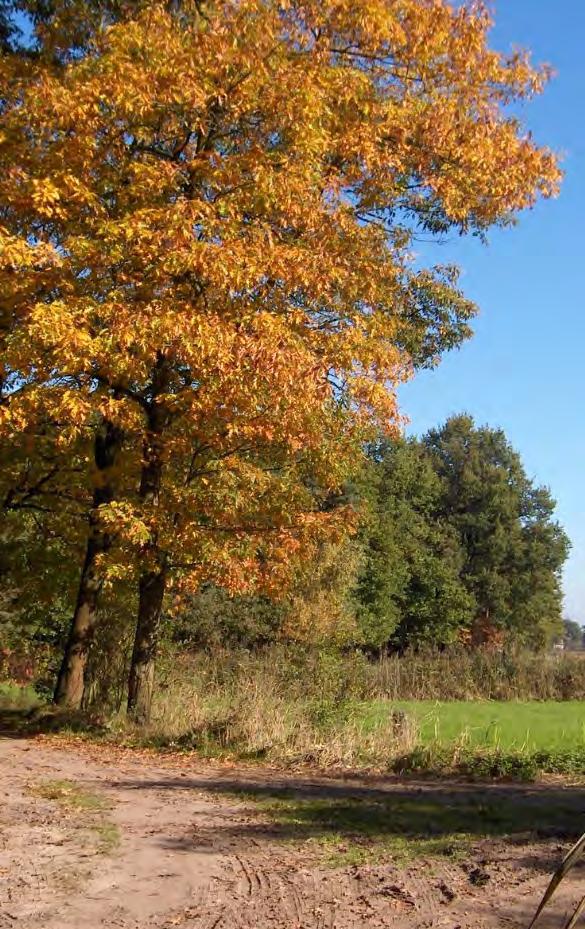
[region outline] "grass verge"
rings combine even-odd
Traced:
[[[511,655],[464,651],[408,655],[371,663],[361,654],[345,655],[272,646],[264,652],[174,656],[161,659],[152,722],[147,728],[132,728],[124,719],[92,707],[92,717],[38,706],[27,713],[26,693],[7,690],[3,705],[0,691],[0,726],[22,734],[65,730],[93,738],[165,750],[270,763],[414,773],[450,774],[530,780],[543,773],[585,776],[585,703],[568,696],[585,694],[585,661],[582,656]],[[441,693],[449,699],[413,699]]]

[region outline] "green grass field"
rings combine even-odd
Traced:
[[[366,711],[367,724],[372,724],[384,714],[398,709],[415,721],[422,745],[434,744],[446,746],[455,743],[465,744],[471,748],[497,748],[507,751],[548,751],[585,749],[585,701],[553,702],[464,702],[407,701],[391,704],[385,701],[371,704]]]
[[[583,776],[585,772],[585,701],[504,702],[461,701],[445,702],[423,701],[376,701],[361,705],[361,723],[365,733],[377,731],[392,713],[408,731],[409,746],[401,757],[399,750],[388,765],[398,772],[423,771],[438,773],[461,773],[466,775],[531,779],[542,773],[558,773]]]

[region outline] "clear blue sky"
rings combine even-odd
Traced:
[[[558,517],[574,544],[564,579],[566,615],[585,624],[585,233],[585,46],[585,0],[497,0],[491,46],[505,51],[516,45],[531,49],[535,60],[552,64],[558,73],[543,95],[521,112],[537,140],[563,152],[566,175],[560,198],[539,204],[532,212],[521,215],[517,228],[492,234],[487,248],[474,241],[453,239],[440,247],[440,259],[458,263],[463,269],[462,287],[481,307],[474,338],[460,350],[447,356],[436,371],[422,373],[400,392],[402,409],[410,418],[409,432],[419,433],[445,420],[452,413],[466,410],[479,422],[502,427],[522,456],[529,475],[549,486],[558,502]]]

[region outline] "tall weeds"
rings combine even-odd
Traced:
[[[372,695],[391,699],[476,700],[585,700],[585,653],[560,653],[552,654],[534,653],[521,650],[499,651],[469,650],[462,648],[443,651],[411,652],[401,656],[389,656],[372,665],[369,670]]]
[[[274,645],[262,653],[230,652],[168,658],[161,666],[153,719],[148,735],[154,742],[169,743],[210,753],[233,750],[242,756],[288,761],[307,761],[327,765],[388,765],[403,757],[414,765],[420,744],[415,722],[391,706],[391,701],[420,699],[453,700],[545,700],[584,699],[585,695],[585,661],[576,655],[540,656],[520,652],[506,655],[468,651],[415,653],[370,662],[360,653],[346,655]],[[373,700],[389,700],[388,713],[380,714],[364,728],[364,704]],[[466,747],[454,745],[446,765],[461,766]],[[431,762],[419,759],[424,768]]]
[[[384,763],[390,757],[411,750],[416,743],[417,734],[413,725],[400,714],[387,714],[365,732],[361,723],[360,700],[367,698],[367,662],[359,656],[349,661],[324,653],[307,653],[274,647],[262,656],[243,654],[199,657],[170,665],[162,675],[150,734],[152,738],[212,752],[235,748],[242,756],[314,763],[347,765]]]

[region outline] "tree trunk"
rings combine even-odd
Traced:
[[[158,646],[160,624],[167,577],[166,555],[160,550],[156,525],[153,520],[150,538],[142,553],[142,569],[139,576],[139,593],[138,614],[128,687],[128,714],[136,722],[143,724],[150,720],[153,691],[155,663]],[[164,407],[153,401],[148,412],[148,430],[145,437],[143,462],[140,486],[140,497],[144,507],[150,507],[154,515],[159,502],[163,465],[163,433],[168,421],[168,414]],[[160,379],[159,390],[164,390],[165,370],[162,366],[159,370]]]
[[[104,421],[96,433],[94,448],[94,454],[97,476],[90,516],[86,551],[80,579],[76,603],[68,638],[54,693],[54,703],[76,710],[81,707],[85,683],[85,671],[97,620],[98,601],[103,581],[97,566],[98,556],[107,552],[112,543],[111,536],[100,527],[98,508],[112,501],[114,494],[112,475],[122,440],[122,433],[109,421]]]
[[[129,681],[128,702],[128,712],[132,719],[141,724],[147,723],[150,718],[154,683],[155,661],[157,650],[161,615],[166,583],[166,573],[163,564],[160,569],[142,573],[139,580],[139,597],[138,616]]]

